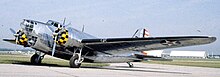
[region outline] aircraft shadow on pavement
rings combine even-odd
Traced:
[[[69,69],[69,66],[62,65],[54,64],[42,63],[37,65],[35,64],[30,63],[32,62],[27,61],[13,60],[4,60],[11,63],[12,64],[24,65],[33,66],[42,66],[55,67],[68,67]],[[83,68],[95,68],[100,67],[102,66],[80,66]]]
[[[36,65],[26,61],[12,60],[6,60],[12,62],[12,64],[24,65],[37,66],[43,66],[56,67],[70,67],[68,66],[67,66],[55,64],[42,63],[38,65]]]
[[[134,68],[127,67],[123,67],[119,66],[121,67],[117,66],[109,66],[105,67],[82,67],[80,68],[85,68],[96,69],[100,69],[111,70],[115,70],[128,71],[132,71],[145,72],[149,72],[162,73],[166,73],[179,74],[192,74],[190,73],[179,72],[165,71],[167,70],[158,71],[147,68],[141,67],[132,67]]]
[[[149,69],[161,69],[161,70],[165,68],[159,68],[147,67],[139,67],[135,66],[132,68],[140,68],[144,69],[142,68]],[[122,68],[129,68],[131,67],[125,66],[115,66],[113,67]]]
[[[105,67],[99,66],[82,66],[81,68],[97,69],[114,70],[129,71],[133,71],[144,72],[150,72],[161,73],[165,73],[180,74],[189,74],[191,73],[178,72],[166,71],[159,68],[144,67],[135,67],[131,68],[127,66],[103,66]],[[6,61],[11,61],[13,65],[14,64],[22,65],[35,66],[42,66],[57,67],[68,67],[69,69],[69,66],[68,66],[53,64],[42,63],[38,65],[35,65],[31,63],[26,61],[12,60],[8,60]],[[158,69],[163,70],[161,71],[151,70],[153,69]],[[76,69],[78,68],[74,68],[72,69]]]

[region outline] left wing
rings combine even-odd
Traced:
[[[9,42],[15,44],[16,44],[16,40],[14,39],[3,39],[3,41]]]
[[[139,51],[154,50],[161,49],[172,48],[188,46],[198,45],[207,44],[214,42],[216,39],[216,37],[204,36],[178,36],[174,37],[156,37],[138,38],[116,38],[98,39],[84,39],[80,42],[84,44],[84,46],[96,51],[102,51],[117,50],[134,51]]]

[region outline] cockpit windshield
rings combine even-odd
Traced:
[[[58,22],[50,20],[46,23],[55,27],[62,27],[62,25]]]

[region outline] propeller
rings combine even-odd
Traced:
[[[10,31],[14,34],[16,34],[16,31],[14,29],[10,28]]]
[[[54,44],[53,42],[52,52],[52,56],[54,56],[56,49],[55,51],[57,44],[60,45],[64,45],[68,40],[68,32],[65,28],[65,26],[63,26],[60,24],[58,24],[57,29],[53,32]],[[64,18],[63,25],[65,24],[65,20]],[[52,28],[51,29],[52,31]]]
[[[66,18],[64,18],[63,22],[63,26],[65,24]]]
[[[54,39],[55,37],[53,46],[52,51],[52,56],[53,56],[55,52],[56,42],[58,34],[59,33],[53,33]]]
[[[17,33],[14,29],[10,28],[10,30],[13,34],[15,38],[15,44],[18,45],[18,44],[21,45],[27,46],[27,42],[28,40],[26,35],[22,30],[18,30]],[[13,51],[16,51],[16,47],[15,50]]]
[[[15,42],[16,46],[17,44],[18,40],[17,42],[18,36],[18,35],[14,29],[10,28],[10,31],[14,34],[15,38]],[[16,50],[17,49],[13,50],[16,51]]]
[[[82,32],[84,32],[84,28],[85,29],[83,24]]]
[[[15,38],[16,46],[18,44],[26,46],[24,45],[26,45],[28,40],[26,35],[22,30],[18,30],[17,33],[14,29],[10,28],[10,31],[14,34]]]
[[[17,46],[18,39],[18,35],[16,31],[14,29],[10,28],[10,31],[13,33],[15,37],[15,42]]]

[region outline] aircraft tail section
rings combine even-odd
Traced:
[[[149,31],[145,28],[140,28],[139,30],[138,28],[132,37],[133,38],[145,38],[150,36],[150,35]]]

